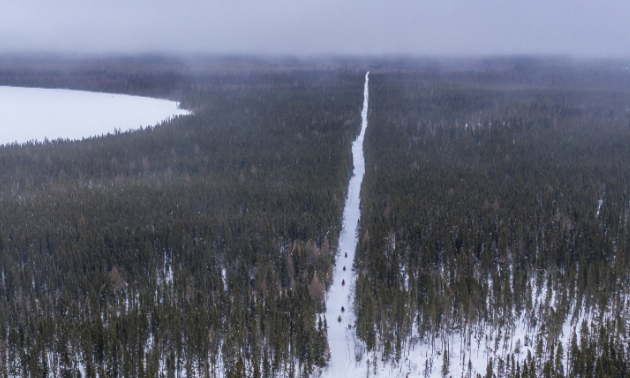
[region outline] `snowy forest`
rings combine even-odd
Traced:
[[[628,285],[630,278],[630,189],[630,75],[627,71],[603,66],[572,67],[531,61],[503,72],[470,72],[435,75],[408,73],[372,75],[369,126],[366,136],[366,174],[362,188],[361,221],[355,266],[358,275],[355,299],[358,335],[380,361],[399,363],[406,349],[422,349],[418,372],[422,375],[508,377],[622,377],[629,373],[630,342]]]
[[[67,83],[82,82],[81,88],[177,97],[195,116],[182,116],[153,127],[78,141],[55,140],[0,147],[0,295],[0,368],[4,377],[96,377],[269,376],[302,374],[326,363],[326,333],[324,291],[330,283],[346,187],[351,168],[350,145],[360,125],[363,73],[323,72],[183,77],[173,71],[139,74],[114,69],[110,71],[79,70]],[[4,80],[37,86],[60,85],[58,72],[23,71],[3,73]],[[134,62],[131,68],[144,67],[145,62]]]
[[[338,249],[344,205],[353,166],[351,144],[360,131],[365,73],[370,70],[368,124],[364,143],[365,165],[355,259],[347,265],[357,279],[350,310],[356,314],[354,358],[362,370],[355,376],[532,377],[630,377],[630,74],[623,62],[512,58],[480,59],[474,61],[391,59],[341,60],[308,64],[292,61],[217,59],[181,60],[148,56],[144,58],[39,61],[0,58],[0,85],[75,89],[176,99],[194,114],[175,117],[155,126],[76,141],[50,140],[0,146],[0,374],[4,377],[304,377],[325,374],[330,359],[326,312],[326,291],[333,282],[333,268],[344,251]]]

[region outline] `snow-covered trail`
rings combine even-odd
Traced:
[[[365,77],[361,132],[352,145],[353,163],[353,174],[350,181],[344,209],[342,230],[340,236],[337,261],[335,266],[333,283],[328,291],[326,303],[327,307],[326,316],[328,324],[328,340],[330,348],[331,358],[328,369],[324,374],[333,377],[343,377],[348,375],[355,367],[354,347],[355,331],[347,326],[354,324],[355,316],[352,304],[352,297],[354,290],[355,276],[352,271],[352,267],[357,241],[356,229],[360,215],[360,190],[365,170],[363,143],[367,124],[369,71]],[[341,312],[341,306],[345,306],[345,312]],[[345,285],[341,284],[345,279]],[[340,315],[342,320],[338,321]]]

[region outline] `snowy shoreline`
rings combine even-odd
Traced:
[[[0,113],[3,117],[0,126],[0,146],[13,143],[20,144],[36,140],[38,141],[62,139],[79,140],[104,134],[137,129],[141,127],[153,126],[174,116],[192,114],[188,111],[179,108],[179,103],[168,100],[137,96],[63,89],[55,89],[0,86]]]

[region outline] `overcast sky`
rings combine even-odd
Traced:
[[[296,55],[365,55],[398,54],[429,56],[442,55],[459,55],[552,54],[599,57],[630,57],[630,0],[417,0],[413,1],[283,0],[168,1],[154,0],[80,0],[15,1],[2,0],[0,6],[0,52],[152,53],[186,53]]]

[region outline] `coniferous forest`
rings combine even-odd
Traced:
[[[55,140],[0,147],[0,295],[0,366],[3,376],[28,377],[122,377],[243,376],[262,377],[303,374],[326,364],[327,342],[324,293],[330,282],[347,183],[351,169],[350,144],[359,129],[363,73],[317,72],[197,75],[193,77],[167,71],[147,74],[85,70],[69,76],[68,83],[81,82],[81,89],[108,90],[126,93],[171,96],[181,101],[181,106],[194,111],[194,116],[180,116],[157,126],[78,141]],[[58,72],[3,72],[4,81],[38,86],[60,85]],[[133,62],[125,67],[142,70],[145,62]]]
[[[410,345],[427,345],[427,358],[422,357],[421,375],[440,370],[444,377],[456,366],[463,376],[474,376],[471,359],[482,357],[485,368],[479,373],[488,377],[621,377],[630,374],[629,292],[630,254],[630,75],[624,70],[590,66],[570,67],[531,63],[502,72],[398,73],[371,75],[369,123],[366,136],[366,174],[362,188],[361,221],[355,266],[358,275],[356,288],[357,334],[383,361],[397,361]]]
[[[0,58],[0,85],[65,88],[170,98],[194,113],[131,132],[117,132],[80,141],[50,140],[0,146],[0,374],[4,377],[296,377],[316,374],[328,364],[328,341],[325,294],[331,283],[348,182],[352,171],[351,144],[360,130],[365,70],[370,70],[368,126],[364,144],[366,171],[361,190],[361,217],[357,229],[359,238],[352,270],[356,276],[353,331],[362,345],[356,349],[356,360],[377,363],[402,368],[416,350],[423,351],[411,376],[516,377],[630,377],[630,74],[623,62],[522,58],[474,60],[342,60],[311,63],[218,58],[180,60],[158,57],[51,60]]]

